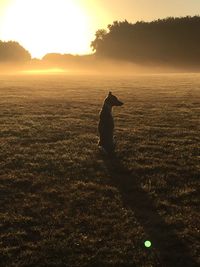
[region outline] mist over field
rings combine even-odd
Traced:
[[[200,152],[200,75],[192,73],[176,74],[146,74],[103,76],[101,72],[97,75],[72,75],[64,73],[60,75],[34,75],[0,76],[0,168],[1,222],[1,261],[4,267],[16,267],[35,266],[39,267],[62,266],[141,266],[167,266],[194,267],[199,265],[199,196]],[[98,141],[97,127],[101,106],[109,91],[113,92],[120,100],[124,102],[124,106],[114,108],[115,132],[117,142],[116,157],[112,159],[108,157],[99,150],[97,145]],[[145,248],[144,240],[151,240],[152,248]]]
[[[149,63],[145,65],[143,64],[137,64],[129,62],[119,60],[103,59],[100,60],[95,58],[96,57],[89,56],[89,60],[87,59],[82,59],[67,61],[67,62],[47,60],[33,60],[27,63],[0,63],[0,75],[23,76],[28,76],[33,75],[37,76],[50,75],[63,75],[67,76],[80,75],[92,76],[92,75],[120,77],[138,75],[165,74],[169,73],[174,73],[175,76],[178,73],[199,73],[198,68],[191,66],[183,67],[171,66],[163,64],[159,64]]]

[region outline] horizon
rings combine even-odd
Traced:
[[[0,40],[5,41],[13,40],[17,42],[30,52],[32,58],[40,59],[49,53],[53,53],[79,55],[89,55],[93,53],[90,44],[94,40],[96,31],[99,29],[105,28],[115,20],[122,21],[126,20],[132,23],[139,21],[144,21],[148,22],[169,17],[176,17],[193,16],[198,15],[196,11],[200,9],[200,2],[193,0],[189,2],[185,0],[166,1],[161,4],[154,0],[150,2],[146,0],[139,1],[141,2],[127,0],[123,1],[123,13],[121,9],[122,1],[120,1],[116,4],[113,0],[107,1],[101,1],[97,0],[91,4],[89,1],[77,0],[74,1],[70,0],[43,0],[42,2],[38,0],[3,0],[0,4]],[[15,27],[13,27],[13,20],[15,23]],[[146,11],[148,6],[148,13]]]
[[[92,51],[92,48],[90,52],[86,53],[78,53],[80,54],[74,53],[57,52],[53,51],[51,53],[51,51],[45,54],[41,57],[33,57],[30,51],[20,43],[16,40],[1,40],[0,38],[0,42],[3,42],[7,43],[12,42],[17,43],[24,49],[29,53],[30,53],[31,59],[32,60],[39,60],[39,61],[44,59],[46,57],[44,56],[53,55],[70,56],[78,57],[91,56],[95,54],[95,51]],[[189,16],[175,17],[167,17],[160,19],[160,18],[150,21],[142,21],[131,22],[126,20],[126,19],[122,21],[116,21],[120,23],[127,22],[131,25],[135,25],[138,22],[142,22],[146,24],[156,22],[160,20],[165,20],[171,18],[177,19],[192,18],[199,17],[200,19],[200,15],[191,16],[187,15]],[[106,30],[107,34],[109,31],[106,26],[106,29],[99,29],[102,30]],[[113,23],[117,22],[115,21],[111,22]],[[107,25],[111,25],[113,24],[109,24]],[[95,39],[95,34],[94,37]]]

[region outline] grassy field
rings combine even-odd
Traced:
[[[106,266],[119,267],[151,267],[162,266],[177,267],[198,266],[200,250],[199,206],[200,150],[200,75],[196,74],[172,75],[160,75],[125,77],[68,77],[60,76],[0,77],[0,180],[1,212],[0,225],[1,231],[0,248],[1,252],[0,261],[3,267],[76,267],[81,266],[102,267]],[[124,107],[115,108],[113,112],[115,119],[115,133],[117,140],[116,155],[110,158],[98,150],[97,122],[102,103],[109,89],[125,103]],[[152,248],[145,248],[144,240],[151,240]]]

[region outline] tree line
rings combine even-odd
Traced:
[[[116,59],[128,61],[136,63],[164,63],[170,65],[187,64],[200,66],[200,16],[196,16],[192,17],[189,16],[178,18],[171,17],[150,22],[139,21],[135,23],[131,23],[126,20],[124,21],[115,21],[111,24],[108,25],[107,29],[101,29],[96,32],[95,38],[91,43],[91,48],[95,51],[93,55],[87,57],[87,61],[92,60],[94,56],[96,59],[101,58]],[[0,40],[0,62],[7,62],[11,61],[15,62],[28,61],[32,59],[30,53],[17,42],[13,41],[4,42]],[[82,61],[83,57],[64,55],[53,54],[55,59],[61,61]],[[44,59],[49,58],[48,54]]]
[[[127,20],[123,21],[115,21],[109,25],[107,30],[101,29],[96,32],[95,39],[91,44],[91,47],[95,53],[96,56],[125,60],[138,63],[154,62],[156,63],[181,64],[185,63],[190,64],[200,65],[200,16],[196,16],[192,17],[189,16],[178,18],[171,17],[150,22],[139,21],[134,24],[128,22]]]
[[[0,62],[18,62],[27,61],[31,60],[31,56],[29,52],[22,47],[19,43],[14,41],[10,41],[6,42],[0,41]]]

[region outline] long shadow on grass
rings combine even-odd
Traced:
[[[109,156],[102,155],[104,161],[108,171],[111,177],[111,185],[117,187],[121,194],[123,201],[124,205],[132,209],[138,221],[144,229],[148,239],[152,241],[153,247],[155,248],[157,256],[157,262],[155,266],[172,267],[194,267],[198,265],[192,258],[189,252],[187,247],[178,237],[175,232],[174,228],[166,223],[162,217],[161,217],[156,209],[155,201],[142,189],[137,179],[138,175],[133,173],[129,170],[124,167],[120,160],[116,155]]]

